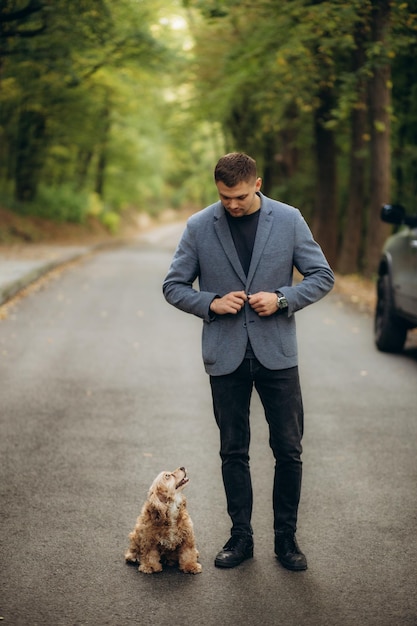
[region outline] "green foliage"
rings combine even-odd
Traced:
[[[395,116],[393,122],[394,131],[392,156],[394,179],[394,197],[396,201],[405,205],[410,212],[417,214],[417,84],[414,79],[415,68],[417,61],[417,46],[414,42],[414,45],[405,50],[394,59],[393,72],[397,79],[394,83],[393,95]]]
[[[87,194],[78,192],[73,189],[70,184],[65,184],[50,187],[40,184],[36,200],[31,203],[24,203],[23,210],[26,214],[35,215],[39,217],[55,220],[61,222],[83,223],[89,212],[89,200]]]
[[[120,215],[113,211],[105,211],[100,217],[103,224],[108,230],[112,234],[117,234],[120,224]]]
[[[71,185],[67,183],[57,186],[50,187],[40,183],[36,199],[30,202],[20,202],[13,198],[11,191],[5,185],[0,192],[0,201],[1,205],[23,216],[27,215],[39,217],[61,222],[83,223],[89,213],[95,214],[91,211],[91,201],[88,197],[88,193],[82,193],[74,189]]]
[[[318,174],[317,129],[330,134],[336,148],[338,188],[333,210],[343,226],[334,236],[343,240],[346,209],[351,191],[350,167],[353,150],[360,151],[367,180],[372,164],[368,154],[374,128],[382,135],[389,133],[387,121],[371,119],[367,94],[373,77],[383,66],[392,66],[392,158],[395,198],[410,205],[415,202],[417,173],[417,92],[415,84],[417,25],[417,0],[349,0],[262,0],[258,3],[234,0],[118,0],[55,0],[8,0],[0,6],[0,62],[3,66],[0,87],[0,187],[9,194],[15,192],[16,211],[33,211],[60,219],[83,220],[90,210],[106,222],[108,229],[117,230],[117,214],[131,206],[156,216],[164,208],[198,208],[216,199],[212,176],[213,164],[225,150],[245,150],[255,157],[264,176],[265,191],[299,206],[311,218],[316,219],[314,198],[324,178]],[[362,134],[353,149],[352,121],[359,110],[367,117]],[[381,32],[376,28],[375,15],[386,9],[388,18]],[[367,189],[360,202],[365,224],[367,205],[372,190]],[[15,9],[25,9],[25,18],[12,18]]]
[[[365,181],[370,179],[369,173],[374,164],[370,159],[370,147],[374,128],[385,137],[389,134],[388,123],[369,110],[368,89],[375,75],[383,68],[393,64],[393,159],[397,189],[409,194],[414,187],[417,173],[413,161],[417,142],[411,130],[414,107],[411,94],[415,83],[416,2],[361,0],[290,0],[284,3],[267,0],[258,3],[240,2],[233,0],[187,0],[186,6],[193,16],[193,33],[196,41],[194,74],[198,117],[221,123],[228,150],[245,150],[254,156],[266,175],[267,191],[300,206],[311,208],[313,196],[330,180],[325,175],[326,162],[320,176],[316,156],[318,129],[332,135],[337,150],[331,158],[337,161],[337,194],[333,207],[323,207],[329,216],[337,214],[339,224],[345,223],[343,217],[350,198],[352,181],[349,173],[353,155],[361,155]],[[357,223],[357,228],[368,221],[368,201],[376,191],[362,189],[362,199],[356,194],[357,211],[363,211],[363,221]],[[353,144],[354,123],[358,123],[358,110],[365,114],[365,126]],[[344,233],[333,232],[333,240],[342,241]],[[396,86],[403,83],[401,94]],[[373,223],[371,229],[377,230],[378,224]],[[399,55],[404,63],[395,61]],[[333,194],[329,186],[329,198]]]
[[[166,95],[171,83],[171,72],[181,69],[182,42],[162,16],[177,11],[174,0],[171,8],[159,0],[130,1],[84,0],[69,3],[59,0],[52,5],[44,0],[34,3],[25,2],[15,3],[11,0],[0,12],[4,19],[0,58],[3,68],[0,90],[0,186],[5,187],[13,183],[17,200],[24,203],[36,197],[38,185],[55,188],[61,185],[68,185],[87,193],[96,192],[117,211],[127,204],[140,206],[150,202],[154,192],[162,198],[165,172],[159,168],[165,149],[161,124],[171,115]],[[29,12],[24,19],[12,19],[14,7],[37,5],[40,11]],[[32,131],[30,120],[35,118],[35,113],[44,132],[38,137]],[[22,141],[17,140],[24,118],[26,131],[21,133]]]

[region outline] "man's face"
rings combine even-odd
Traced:
[[[232,187],[229,187],[220,181],[216,182],[220,200],[228,213],[234,217],[240,217],[251,214],[259,209],[261,203],[259,197],[255,193],[260,190],[262,181],[259,177],[250,182],[243,181]]]

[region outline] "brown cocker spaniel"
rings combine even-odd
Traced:
[[[202,566],[198,562],[198,552],[196,548],[192,521],[186,507],[186,499],[182,491],[189,481],[185,468],[181,467],[172,472],[165,471],[160,473],[153,482],[149,490],[147,499],[144,504],[133,531],[129,534],[130,542],[129,548],[125,556],[126,561],[132,563],[139,562],[139,571],[149,574],[162,571],[162,563],[169,565],[178,564],[180,570],[186,573],[196,574],[201,572]]]

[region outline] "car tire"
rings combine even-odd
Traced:
[[[404,322],[395,315],[395,312],[389,277],[387,274],[379,277],[377,285],[377,301],[375,314],[374,327],[375,344],[380,351],[393,353],[401,351],[404,346],[407,334],[407,327]]]

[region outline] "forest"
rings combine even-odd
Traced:
[[[265,194],[300,208],[334,269],[341,274],[359,273],[372,278],[376,271],[381,248],[391,228],[379,219],[381,206],[389,202],[402,203],[410,214],[417,213],[417,0],[182,0],[3,0],[0,6],[0,205],[22,215],[34,214],[54,220],[80,222],[95,214],[115,234],[120,218],[127,209],[156,215],[164,209],[196,211],[217,199],[212,174],[215,162],[224,152],[245,151],[257,160]]]

